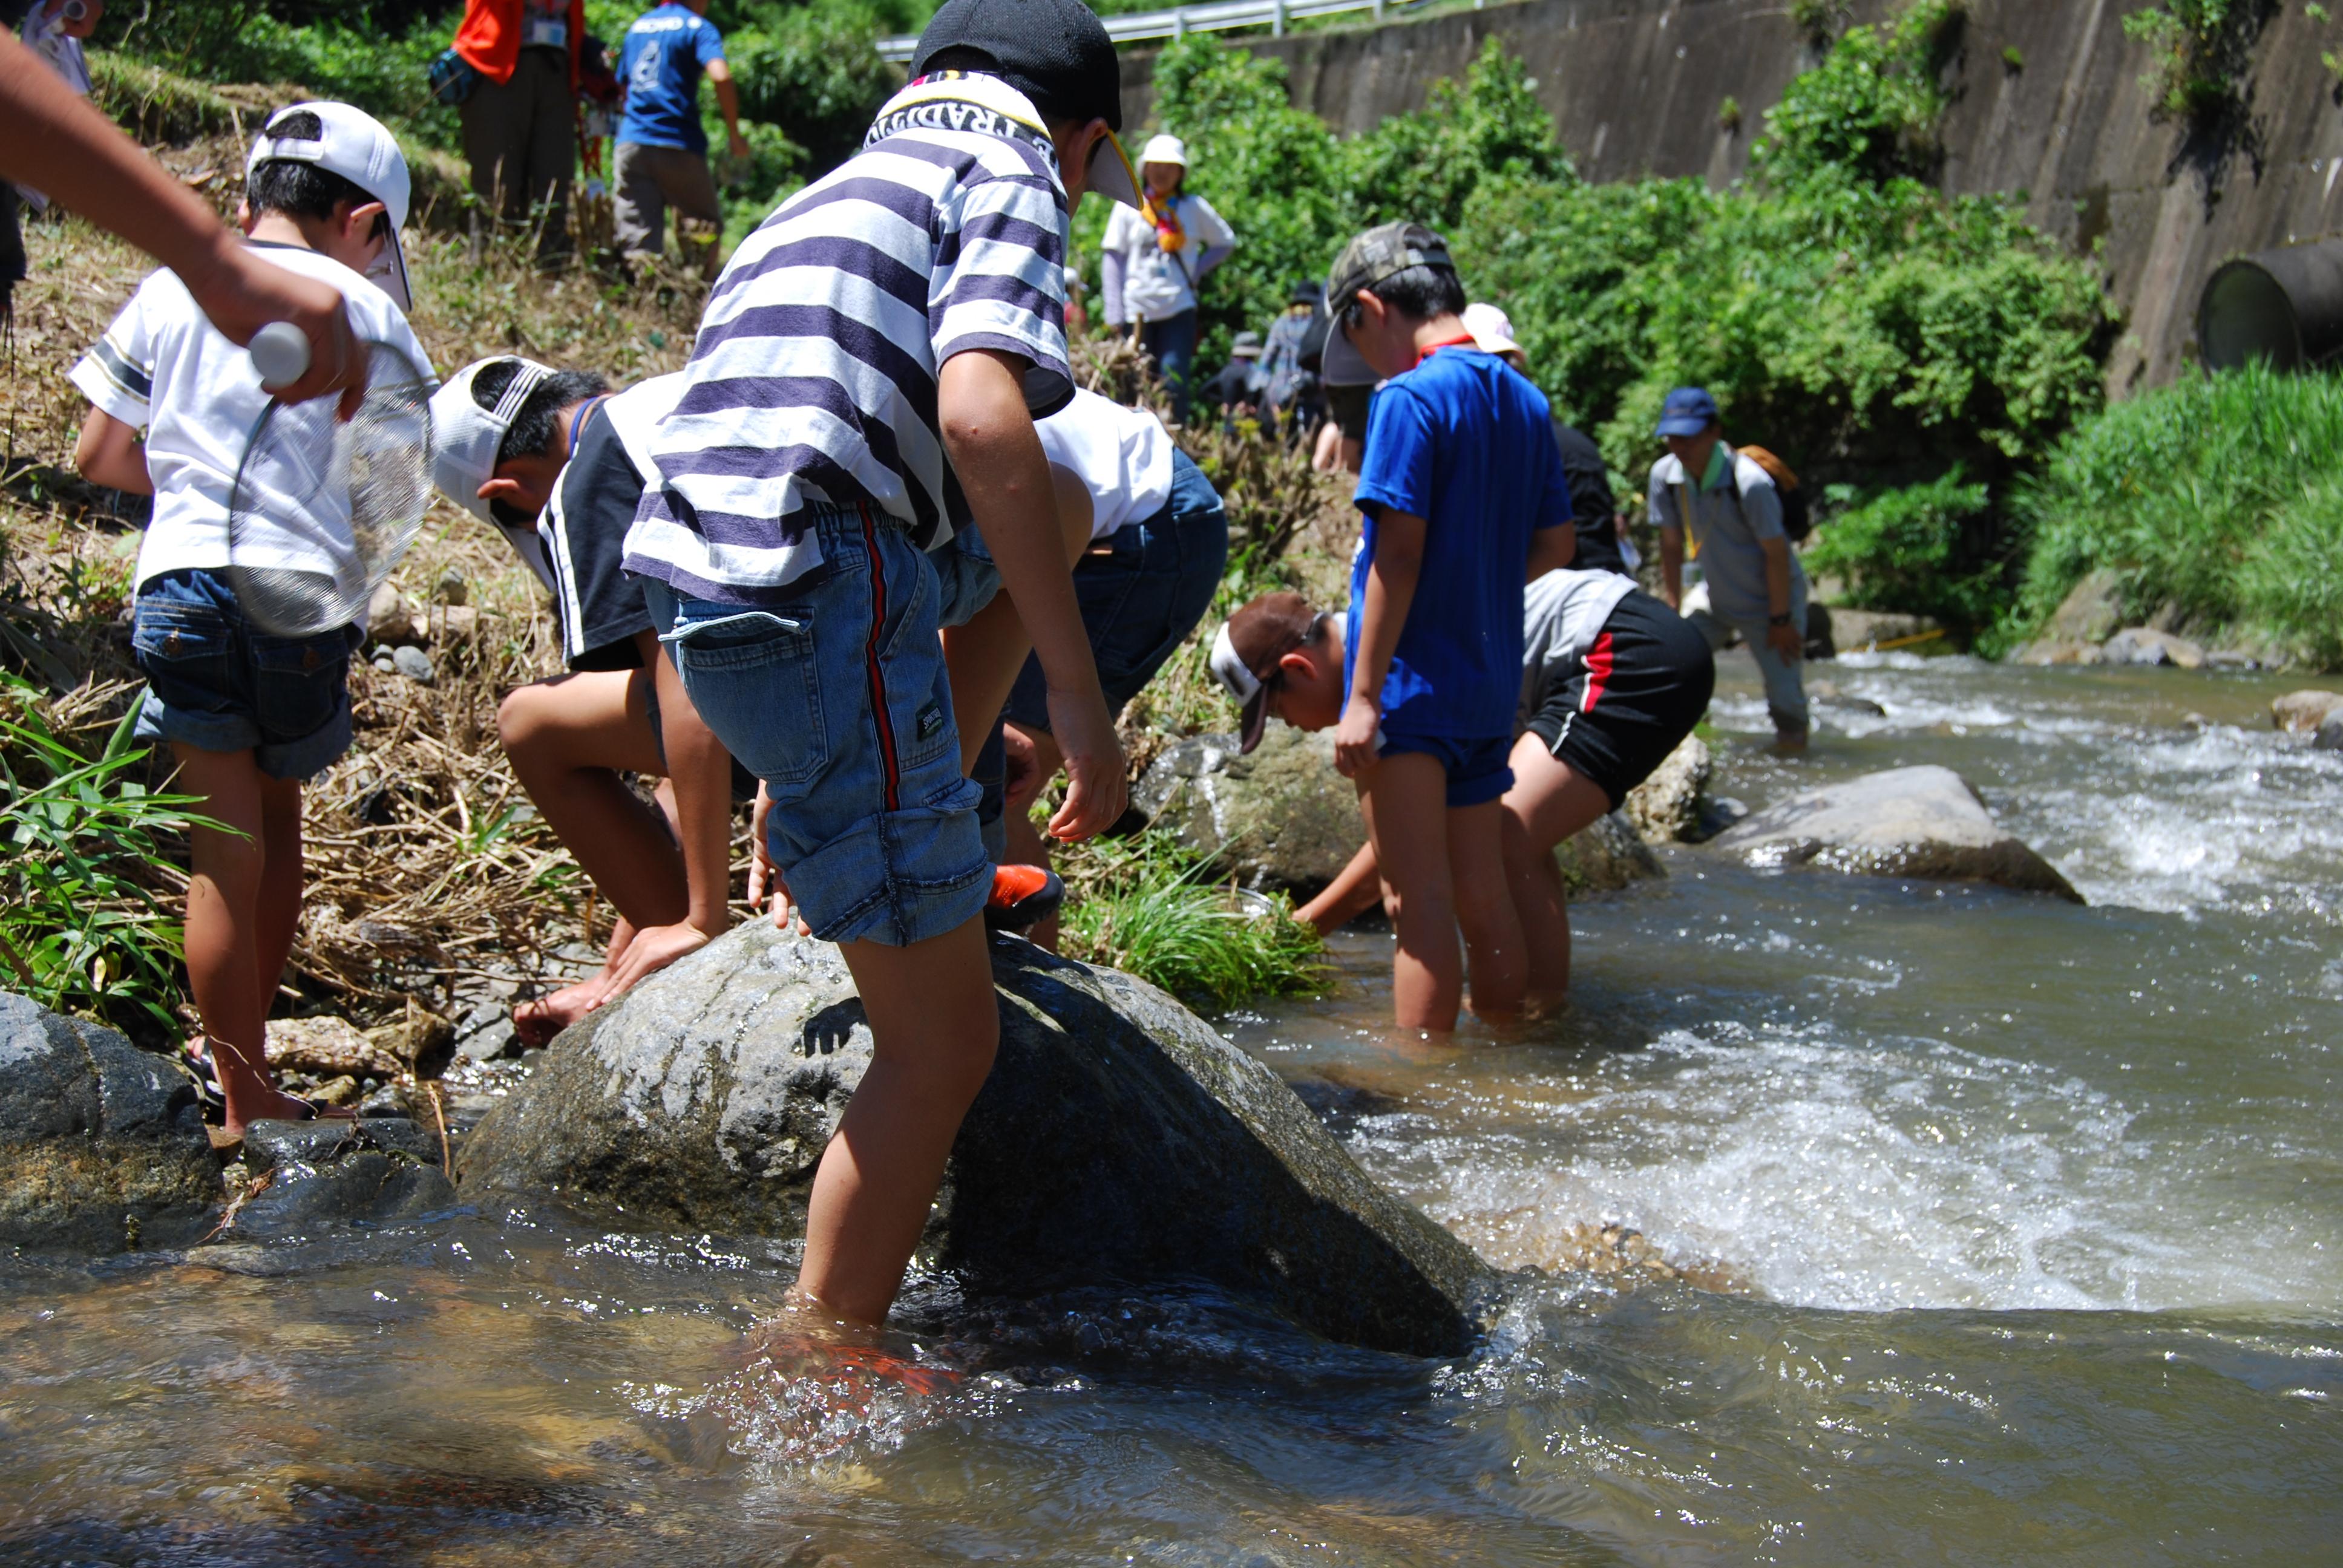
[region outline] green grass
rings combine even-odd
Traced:
[[[1254,997],[1314,994],[1322,988],[1326,973],[1322,944],[1313,929],[1292,919],[1291,905],[1282,894],[1263,898],[1210,881],[1211,861],[1184,849],[1167,832],[1151,831],[1129,839],[1078,846],[1059,866],[1071,892],[1061,940],[1067,954],[1132,973],[1192,1003],[1225,1005]]]
[[[2104,567],[2117,572],[2126,612],[2138,618],[2169,603],[2194,628],[2268,637],[2324,668],[2343,667],[2343,376],[2287,376],[2257,367],[2144,394],[2081,424],[2054,449],[2040,477],[2022,488],[2016,508],[2033,533],[2021,598],[2021,625],[2037,626],[2087,572]]]

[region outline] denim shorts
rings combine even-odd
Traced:
[[[1384,757],[1409,753],[1429,755],[1441,762],[1447,775],[1445,805],[1451,809],[1476,806],[1500,799],[1515,782],[1509,760],[1513,744],[1512,736],[1473,739],[1442,736],[1393,735],[1385,731],[1378,755]]]
[[[355,626],[307,638],[281,638],[263,632],[246,620],[223,574],[196,568],[150,576],[141,586],[134,608],[133,656],[148,682],[134,729],[136,737],[222,753],[251,750],[262,773],[277,779],[306,779],[322,772],[349,749],[354,733],[347,681],[349,655],[359,635]]]
[[[765,784],[771,801],[766,844],[804,921],[820,940],[904,946],[950,932],[980,914],[990,891],[990,865],[979,838],[976,785],[964,777],[938,629],[939,584],[935,568],[898,527],[861,509],[817,508],[805,524],[819,538],[826,565],[754,608],[679,596],[658,580],[644,580],[645,596],[698,712],[731,753]]]
[[[928,553],[940,582],[937,623],[941,628],[963,626],[995,598],[1001,588],[1001,574],[987,545],[973,521],[959,526],[947,544]]]
[[[1117,717],[1183,642],[1209,609],[1226,565],[1228,520],[1219,494],[1186,454],[1174,450],[1172,487],[1164,508],[1142,522],[1127,525],[1081,558],[1072,575],[1073,586],[1111,714]],[[1038,660],[1030,655],[1009,699],[1005,716],[1024,729],[1045,732],[1050,729],[1045,682]]]

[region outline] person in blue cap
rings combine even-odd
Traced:
[[[1802,752],[1808,739],[1809,719],[1801,667],[1808,584],[1784,528],[1781,499],[1773,477],[1755,460],[1738,453],[1724,440],[1717,404],[1705,389],[1682,387],[1668,393],[1656,430],[1669,450],[1650,470],[1648,512],[1662,538],[1662,592],[1671,607],[1684,612],[1684,567],[1688,558],[1699,565],[1708,605],[1685,613],[1720,652],[1736,632],[1748,645],[1759,667],[1779,749]]]

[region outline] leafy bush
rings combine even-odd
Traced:
[[[1936,481],[1865,493],[1845,486],[1833,498],[1842,508],[1804,558],[1809,571],[1839,578],[1855,605],[1934,615],[1966,637],[1996,621],[2007,598],[2001,563],[1990,559],[1986,546],[1968,536],[1981,525],[1988,507],[1988,491],[1957,466]],[[1984,567],[1966,565],[1982,558]]]
[[[1891,24],[1851,29],[1836,42],[1821,65],[1793,79],[1777,106],[1767,113],[1768,141],[1753,152],[1753,164],[1778,183],[1791,182],[1825,171],[1843,172],[1879,183],[1899,176],[1927,177],[1937,159],[1936,126],[1946,103],[1939,78],[1966,9],[1966,0],[1921,0]]]
[[[2123,17],[2125,35],[2149,47],[2152,64],[2139,81],[2156,95],[2160,111],[2172,116],[2201,115],[2217,110],[2232,101],[2249,38],[2271,6],[2267,0],[2157,0]]]
[[[0,982],[57,1011],[84,1013],[149,1039],[176,1030],[172,1007],[185,998],[180,979],[181,926],[166,915],[153,890],[175,877],[162,837],[206,819],[187,815],[192,797],[150,792],[138,779],[149,751],[131,739],[136,707],[118,722],[99,755],[88,758],[51,725],[36,688],[0,672]]]
[[[2343,665],[2343,492],[2335,475],[2334,454],[2343,450],[2343,376],[2278,374],[2258,365],[2141,395],[2081,425],[2052,451],[2041,476],[2020,488],[2016,507],[2034,535],[2023,587],[2022,625],[2038,625],[2087,572],[2104,566],[2118,573],[2125,610],[2140,617],[2167,604],[2196,626],[2259,631],[2329,667]]]

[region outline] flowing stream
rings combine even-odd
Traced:
[[[1988,889],[1741,868],[1698,848],[1668,850],[1669,879],[1580,909],[1575,1007],[1557,1020],[1435,1047],[1386,1028],[1388,935],[1346,935],[1331,997],[1225,1019],[1231,1036],[1293,1080],[1369,1170],[1520,1275],[1485,1345],[1435,1363],[1332,1347],[1209,1295],[1095,1293],[1011,1306],[959,1302],[944,1281],[915,1281],[898,1344],[951,1374],[830,1409],[752,1348],[791,1271],[786,1249],[451,1214],[409,1229],[76,1268],[0,1261],[0,1561],[34,1563],[2291,1563],[2334,1560],[2343,1523],[2343,1148],[2335,1057],[2343,1038],[2343,759],[2269,729],[2278,678],[2008,668],[1887,654],[1827,665],[1816,751],[1795,764],[1764,759],[1754,670],[1728,658],[1715,714],[1728,766],[1717,789],[1755,806],[1812,781],[1923,760],[1955,766],[2089,899],[2087,909]],[[1585,1226],[1635,1230],[1671,1268],[1588,1272]]]

